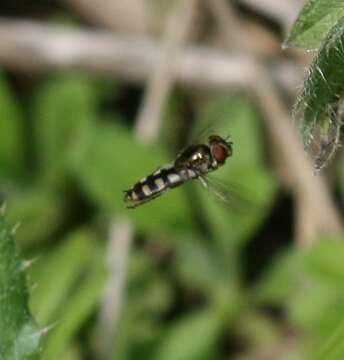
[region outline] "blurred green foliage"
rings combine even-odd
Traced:
[[[122,216],[129,217],[136,229],[136,238],[130,252],[123,309],[113,351],[113,359],[219,359],[241,347],[245,349],[263,349],[282,343],[288,327],[296,328],[299,334],[295,355],[323,353],[325,358],[338,358],[332,344],[338,344],[336,351],[342,354],[339,347],[342,333],[342,286],[344,249],[340,241],[326,239],[306,251],[290,248],[282,258],[277,257],[252,284],[246,283],[244,253],[247,245],[258,233],[271,212],[277,189],[276,183],[266,164],[264,133],[259,120],[259,113],[249,98],[241,94],[205,96],[195,110],[195,131],[211,123],[222,136],[230,134],[234,143],[234,155],[222,169],[213,174],[215,178],[240,190],[249,206],[243,211],[225,207],[200,186],[196,181],[169,192],[160,198],[134,210],[127,210],[122,201],[122,191],[166,162],[173,161],[175,154],[168,146],[179,143],[177,130],[166,143],[163,138],[153,145],[142,145],[135,139],[125,111],[119,106],[103,107],[110,97],[115,105],[121,90],[120,84],[97,80],[83,74],[67,73],[44,78],[33,85],[29,96],[22,103],[5,76],[0,77],[0,98],[2,102],[0,121],[0,195],[8,204],[8,218],[11,223],[22,222],[15,241],[26,258],[37,257],[29,271],[30,285],[30,308],[39,326],[51,326],[43,341],[42,352],[45,359],[70,359],[97,358],[98,328],[98,315],[106,277],[105,273],[107,232],[111,219]],[[174,108],[179,94],[172,97],[162,134],[176,124],[185,122]],[[277,307],[286,312],[282,319],[274,316],[269,307]],[[0,267],[15,255],[0,252]]]
[[[296,325],[302,334],[309,359],[339,359],[343,357],[342,339],[338,336],[342,332],[344,311],[343,302],[344,291],[343,282],[344,269],[342,259],[344,252],[344,244],[341,238],[333,239],[328,238],[320,240],[307,250],[292,249],[280,259],[276,259],[274,266],[263,276],[255,291],[258,303],[267,303],[284,304],[292,323]]]

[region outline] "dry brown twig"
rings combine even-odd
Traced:
[[[106,266],[108,277],[104,289],[100,311],[98,324],[99,328],[99,336],[98,340],[99,350],[99,355],[104,359],[110,359],[116,348],[116,333],[121,314],[126,282],[129,252],[133,238],[133,228],[131,223],[126,219],[117,219],[111,224],[110,229],[107,252],[107,262]]]
[[[37,22],[0,18],[0,64],[16,71],[21,71],[31,73],[72,69],[83,70],[131,82],[143,83],[154,69],[160,58],[161,48],[157,42],[143,38],[128,36],[117,36],[108,32],[68,29]],[[175,80],[184,86],[207,90],[232,87],[246,87],[256,70],[255,63],[251,57],[244,54],[227,54],[223,51],[202,47],[188,46],[181,53],[174,66]],[[276,65],[275,75],[279,84],[285,91],[294,92],[302,77],[302,70],[290,61],[285,61]]]
[[[75,11],[90,22],[114,31],[129,33],[143,34],[148,32],[149,26],[149,15],[147,12],[147,2],[140,0],[127,0],[123,1],[103,0],[92,1],[88,0],[59,0],[64,3],[65,3]]]
[[[152,142],[158,134],[160,121],[162,113],[162,109],[167,98],[176,76],[175,65],[188,35],[192,21],[194,11],[197,0],[179,0],[174,6],[174,8],[168,20],[162,42],[163,42],[160,57],[148,81],[143,100],[137,117],[135,131],[138,138],[144,142]]]
[[[260,101],[266,126],[275,142],[274,147],[280,151],[282,157],[282,161],[285,165],[293,181],[293,189],[297,203],[302,203],[302,212],[299,211],[297,215],[297,228],[298,232],[296,236],[300,245],[305,245],[310,243],[317,239],[323,233],[335,234],[343,232],[343,226],[336,208],[332,200],[327,186],[322,176],[314,176],[311,162],[307,159],[298,137],[290,116],[286,111],[276,91],[267,76],[264,76],[264,71],[261,71],[257,79],[259,87],[254,89],[257,97]]]

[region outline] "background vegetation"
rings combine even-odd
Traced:
[[[296,97],[295,88],[301,83],[303,66],[310,61],[308,53],[290,49],[282,52],[280,47],[303,5],[302,1],[202,1],[108,1],[66,0],[54,2],[26,1],[21,4],[3,0],[0,22],[0,197],[3,204],[0,216],[0,359],[7,359],[199,359],[343,359],[344,309],[344,248],[342,228],[343,164],[339,154],[321,176],[313,177],[311,156],[306,157],[290,114]],[[284,45],[318,49],[299,95],[296,116],[300,117],[304,144],[318,143],[331,149],[323,161],[327,165],[338,145],[329,138],[329,110],[341,97],[343,80],[342,63],[343,1],[309,1]],[[232,136],[234,153],[224,168],[213,175],[224,184],[237,184],[240,196],[225,207],[195,182],[169,192],[160,198],[134,210],[127,210],[122,201],[123,191],[162,164],[171,161],[182,147],[191,142],[210,124],[211,131]],[[310,153],[319,151],[319,146],[310,146]],[[338,133],[342,119],[336,118]]]

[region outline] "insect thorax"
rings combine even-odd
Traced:
[[[203,144],[198,145],[194,145],[190,146],[183,151],[176,159],[175,164],[176,169],[190,169],[194,171],[198,175],[205,174],[214,169],[214,161],[211,154],[210,149],[207,145]]]

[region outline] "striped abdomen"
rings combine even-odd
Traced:
[[[184,170],[178,171],[174,166],[170,165],[169,166],[163,167],[157,170],[157,171],[136,183],[133,187],[125,192],[124,201],[130,207],[135,207],[153,199],[160,195],[165,191],[171,188],[177,187],[182,184],[186,181],[197,176],[195,174],[192,170]]]

